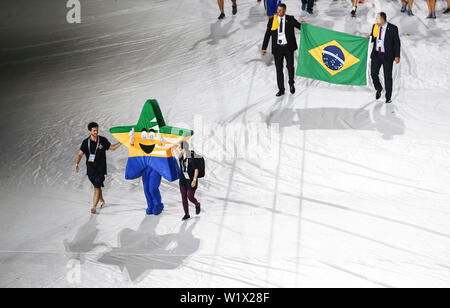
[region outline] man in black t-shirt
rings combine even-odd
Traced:
[[[94,122],[88,124],[88,129],[90,133],[90,136],[82,142],[79,152],[76,159],[75,172],[79,173],[79,164],[84,154],[86,158],[87,176],[95,188],[93,206],[91,210],[92,215],[96,213],[96,209],[99,201],[101,202],[101,207],[103,207],[105,203],[102,193],[103,182],[107,173],[106,154],[106,150],[115,150],[120,146],[120,142],[113,145],[104,137],[98,135],[98,124]]]

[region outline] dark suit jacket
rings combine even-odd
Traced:
[[[397,26],[389,23],[388,22],[386,30],[384,43],[385,51],[385,56],[393,61],[396,57],[400,57],[400,51],[401,45]],[[374,25],[372,29],[371,36],[371,41],[374,43],[371,55],[372,60],[378,53],[376,42],[376,37],[373,37],[373,31]]]
[[[294,51],[298,49],[298,47],[295,35],[294,28],[301,29],[301,23],[296,20],[293,16],[289,15],[285,15],[286,20],[285,21],[285,33],[288,45],[288,47]],[[278,41],[278,30],[271,31],[274,18],[278,18],[275,15],[273,18],[269,19],[262,47],[262,51],[267,49],[270,38],[272,38],[272,53],[275,54],[278,48],[277,39]]]

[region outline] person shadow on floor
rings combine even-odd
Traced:
[[[371,110],[360,108],[338,108],[332,107],[297,109],[293,108],[277,109],[266,116],[262,114],[263,118],[267,125],[276,124],[281,128],[298,126],[300,130],[360,130],[365,131],[375,130],[382,134],[382,138],[386,140],[393,140],[395,135],[401,135],[405,133],[405,122],[395,114],[396,107],[392,104],[383,104],[379,103]]]
[[[98,248],[103,247],[107,247],[107,245],[100,242],[96,242],[96,239],[99,233],[99,229],[97,227],[98,223],[97,219],[98,215],[92,215],[86,223],[80,227],[72,241],[66,239],[63,243],[66,251],[69,255],[71,259],[75,259],[83,263],[85,258],[86,254],[94,251]]]
[[[208,45],[216,45],[218,44],[220,40],[226,39],[228,38],[235,33],[240,30],[240,28],[234,29],[236,30],[231,31],[231,29],[234,23],[234,18],[231,18],[231,19],[228,23],[224,24],[220,21],[215,22],[211,24],[211,27],[210,34],[206,37],[195,42],[193,46],[191,47],[189,51],[192,51],[198,48],[198,44],[199,45],[203,42],[207,42]]]
[[[156,232],[157,227],[161,220],[161,216],[147,216],[142,222],[137,230],[125,229],[120,232],[118,241],[120,247],[114,247],[108,252],[103,255],[98,261],[104,264],[118,266],[122,272],[126,270],[130,279],[134,282],[137,282],[144,278],[146,273],[153,270],[172,270],[181,266],[185,260],[199,249],[200,245],[200,239],[194,237],[193,231],[199,219],[183,222],[180,227],[178,233],[160,234]]]

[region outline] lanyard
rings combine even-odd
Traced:
[[[183,172],[186,173],[187,173],[189,161],[187,158],[185,159],[184,160],[184,156],[182,160],[183,166]]]
[[[94,154],[95,156],[99,147],[100,141],[99,137],[97,137],[97,144],[96,149]],[[88,145],[89,154],[92,155],[91,150],[91,138],[89,138],[89,147]]]

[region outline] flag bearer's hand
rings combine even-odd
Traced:
[[[400,58],[399,57],[395,57],[395,62],[398,64],[400,62]]]

